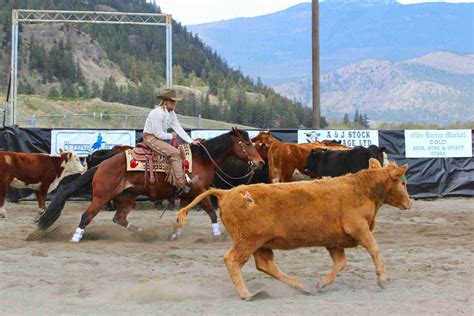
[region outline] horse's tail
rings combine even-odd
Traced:
[[[51,226],[60,216],[63,208],[64,208],[67,199],[73,195],[77,192],[84,189],[84,187],[91,187],[92,181],[94,175],[97,170],[97,167],[92,167],[94,168],[89,169],[77,179],[74,181],[59,187],[56,193],[45,211],[36,221],[37,226],[42,230],[44,230]]]
[[[199,203],[205,198],[211,195],[215,195],[219,198],[221,193],[226,192],[226,190],[218,189],[213,188],[206,191],[197,196],[192,202],[185,207],[180,209],[177,215],[177,223],[175,224],[175,228],[179,228],[183,226],[185,223],[187,219],[187,215],[190,209],[191,209]]]

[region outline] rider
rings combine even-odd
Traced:
[[[181,126],[174,111],[178,101],[182,101],[182,97],[178,97],[175,89],[165,89],[157,98],[162,100],[159,104],[154,106],[154,108],[149,114],[146,120],[144,128],[144,142],[152,149],[161,155],[170,158],[171,169],[166,178],[167,181],[185,193],[190,192],[192,181],[184,171],[182,165],[182,161],[179,150],[168,143],[167,141],[176,140],[178,135],[184,142],[191,144],[197,144],[198,142],[191,139]],[[167,132],[169,129],[173,130],[171,133]]]

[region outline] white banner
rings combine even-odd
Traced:
[[[124,145],[135,146],[136,136],[134,130],[55,130],[51,130],[51,154],[59,154],[59,149],[62,149],[66,151],[74,151],[81,157],[85,157],[96,150],[103,149],[110,149],[116,145]]]
[[[196,138],[203,138],[207,140],[221,135],[225,133],[227,133],[231,130],[192,130],[191,133],[191,138],[195,139]],[[260,131],[251,130],[247,130],[248,134],[249,134],[249,138],[253,138],[253,137],[257,136]]]
[[[472,137],[471,130],[467,129],[460,130],[405,130],[405,149],[407,158],[436,158],[459,157],[472,157]]]
[[[335,140],[340,141],[344,145],[352,147],[359,146],[367,147],[371,145],[379,146],[378,137],[378,130],[298,130],[298,143],[306,143],[327,140]]]

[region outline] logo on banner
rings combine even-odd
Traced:
[[[51,130],[51,154],[58,154],[60,149],[67,151],[75,151],[80,157],[84,157],[97,150],[110,149],[117,145],[124,145],[135,146],[135,131],[122,130],[120,131],[106,131],[84,130]]]
[[[101,149],[102,144],[104,143],[106,143],[102,141],[102,137],[100,131],[99,133],[96,141],[91,147],[92,151],[98,150]]]

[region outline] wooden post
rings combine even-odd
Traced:
[[[315,129],[320,129],[320,56],[319,33],[319,0],[312,0],[312,102],[313,114],[312,127]]]

